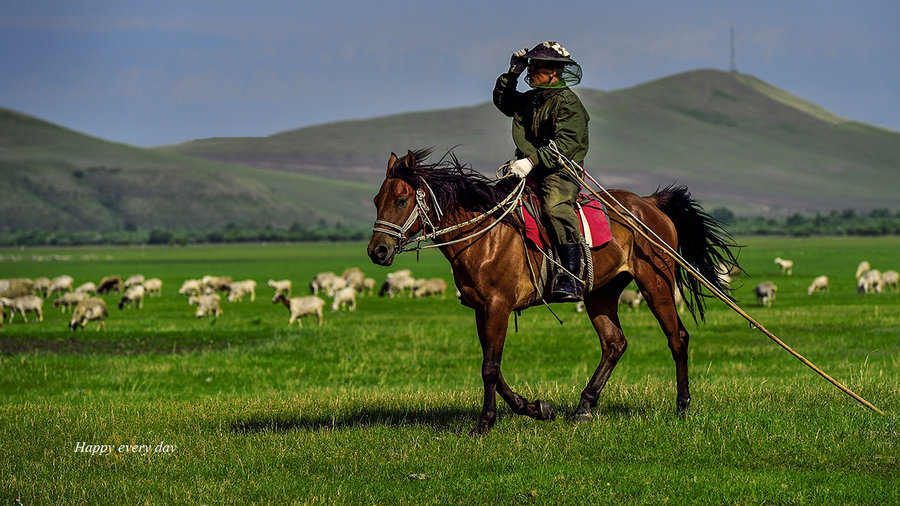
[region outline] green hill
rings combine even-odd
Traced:
[[[708,207],[727,206],[740,214],[784,215],[795,212],[854,208],[897,207],[895,184],[900,166],[900,133],[846,120],[749,75],[701,69],[676,75],[612,93],[576,87],[591,116],[591,150],[585,165],[605,186],[626,188],[644,194],[674,182],[686,184]],[[489,102],[470,107],[414,113],[307,127],[262,138],[208,139],[160,148],[169,152],[296,173],[315,174],[355,181],[379,182],[389,152],[433,145],[438,151],[454,147],[458,157],[489,174],[513,154],[508,121]]]
[[[285,229],[294,223],[308,224],[322,221],[356,227],[368,226],[375,219],[371,202],[373,185],[231,165],[102,141],[10,110],[0,109],[0,173],[3,179],[4,197],[0,202],[0,231],[49,230],[87,231],[112,231],[126,228],[184,230],[206,230],[234,224],[243,227],[272,226]]]

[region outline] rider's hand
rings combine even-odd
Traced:
[[[525,178],[529,174],[532,169],[534,165],[529,158],[525,158],[516,160],[510,164],[508,172],[520,178]]]
[[[510,60],[510,67],[508,72],[516,75],[520,75],[527,67],[528,63],[528,59],[524,57],[528,50],[527,48],[520,50],[513,53]]]

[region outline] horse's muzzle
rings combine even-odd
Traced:
[[[374,237],[368,246],[367,253],[374,264],[385,266],[390,266],[393,262],[397,250],[396,246],[387,244],[383,241],[377,241]]]

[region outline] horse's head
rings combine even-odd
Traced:
[[[401,179],[391,176],[395,170],[415,167],[416,161],[414,152],[409,151],[405,157],[399,159],[396,154],[391,153],[387,166],[386,178],[374,199],[377,215],[372,237],[367,249],[368,255],[375,264],[387,266],[391,265],[396,254],[409,238],[417,233],[422,228],[418,216],[419,210],[416,199],[416,190],[409,184]]]

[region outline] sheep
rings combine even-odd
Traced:
[[[212,314],[217,317],[223,314],[220,303],[221,299],[220,295],[216,293],[210,294],[203,294],[189,297],[188,304],[199,306],[194,316],[199,319],[204,317],[209,314]]]
[[[97,296],[92,298],[88,298],[78,303],[73,313],[69,326],[75,332],[78,327],[85,328],[86,324],[91,321],[98,321],[97,330],[106,328],[104,319],[108,314],[106,302]]]
[[[278,293],[272,300],[273,304],[280,302],[284,304],[290,311],[289,326],[296,321],[299,327],[302,327],[301,317],[309,315],[316,315],[318,322],[318,326],[321,326],[323,322],[323,309],[325,305],[325,301],[318,297],[314,296],[288,298],[282,293]]]
[[[348,286],[347,281],[343,278],[335,276],[335,277],[326,279],[321,287],[329,297],[333,297],[336,292]]]
[[[104,294],[114,292],[119,295],[123,287],[123,281],[120,275],[104,276],[97,285],[97,294]]]
[[[42,311],[43,299],[35,295],[23,295],[12,298],[0,297],[0,305],[10,308],[10,322],[12,322],[16,313],[20,313],[24,321],[28,322],[26,315],[27,312],[33,312],[37,314],[39,323],[43,321],[43,313]]]
[[[828,276],[821,275],[814,278],[814,279],[808,288],[808,295],[811,295],[816,292],[820,291],[828,293],[829,287],[829,280]]]
[[[764,307],[772,307],[774,303],[777,289],[776,285],[770,281],[765,281],[756,285],[755,292],[759,304]]]
[[[143,299],[145,295],[145,290],[143,285],[134,285],[126,289],[118,304],[119,310],[124,309],[125,305],[131,304],[132,306],[137,305],[138,308],[143,308]]]
[[[77,287],[74,292],[78,293],[93,294],[97,292],[97,287],[95,283],[91,282],[85,282]]]
[[[366,277],[363,281],[363,291],[369,295],[374,295],[375,279],[370,277]]]
[[[13,298],[25,295],[33,295],[35,290],[32,280],[24,278],[17,278],[13,279],[6,279],[0,280],[0,297]]]
[[[619,305],[625,305],[631,310],[637,310],[644,299],[642,295],[636,290],[626,289],[619,295],[618,302]]]
[[[412,276],[410,269],[402,269],[388,274],[379,292],[379,296],[383,296],[394,297],[395,294],[400,293],[402,294],[405,290],[412,290],[415,284],[415,280]]]
[[[413,288],[412,296],[418,298],[434,295],[440,295],[442,299],[445,298],[445,293],[447,289],[447,283],[444,279],[438,278],[431,278],[433,279],[424,280]]]
[[[331,308],[332,311],[337,311],[348,305],[349,312],[355,311],[356,307],[356,297],[357,293],[355,289],[349,286],[348,286],[335,292],[333,302]]]
[[[68,275],[62,275],[51,279],[50,285],[46,291],[46,296],[50,296],[57,292],[68,292],[72,290],[74,279]]]
[[[281,293],[285,293],[289,298],[291,294],[292,282],[286,279],[282,280],[276,280],[270,279],[267,283],[268,286],[274,289],[275,294]]]
[[[856,271],[855,277],[857,280],[867,271],[871,270],[871,264],[867,261],[864,260],[860,262]]]
[[[225,276],[214,276],[206,275],[201,278],[201,287],[202,293],[207,294],[217,292],[228,291],[229,286],[233,281],[231,277]]]
[[[62,312],[65,313],[69,307],[77,306],[80,302],[89,298],[89,294],[82,292],[76,292],[65,293],[53,302],[53,308],[61,307]]]
[[[317,295],[319,290],[323,289],[325,284],[337,276],[335,273],[329,271],[327,272],[321,272],[315,275],[313,279],[309,283],[310,290],[313,295]]]
[[[134,274],[126,279],[124,282],[124,288],[128,288],[132,286],[140,285],[144,283],[145,279],[144,275],[140,274]]]
[[[250,300],[255,302],[255,290],[257,284],[255,280],[250,279],[248,280],[238,281],[229,283],[228,288],[229,295],[228,296],[228,301],[233,302],[242,300],[245,295],[250,294]]]
[[[162,296],[162,281],[158,278],[151,278],[144,281],[143,285],[147,296],[151,297],[155,295]]]
[[[181,287],[178,291],[179,294],[187,296],[198,295],[202,293],[202,285],[200,280],[196,279],[189,279],[184,281]]]
[[[880,293],[882,289],[882,275],[880,271],[876,269],[867,270],[858,280],[857,285],[857,293]]]
[[[883,273],[881,281],[881,286],[883,290],[887,290],[889,288],[893,288],[894,291],[900,291],[900,286],[898,286],[898,279],[900,279],[900,275],[897,271],[891,270]]]
[[[681,290],[677,285],[674,290],[674,302],[678,309],[678,313],[683,313],[685,309],[686,304]]]
[[[44,296],[46,295],[51,283],[50,279],[46,277],[39,277],[34,280],[32,286],[33,294]]]
[[[776,257],[773,262],[781,267],[781,274],[789,276],[792,274],[793,261],[780,258],[782,257]]]

